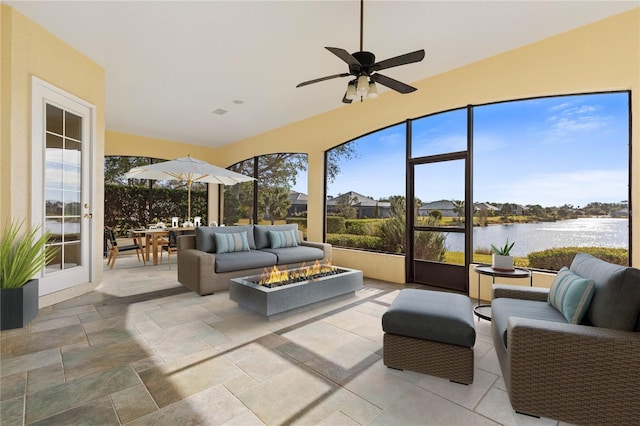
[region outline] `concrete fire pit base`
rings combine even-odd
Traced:
[[[240,307],[260,314],[270,319],[275,315],[296,310],[324,301],[348,294],[353,294],[363,287],[363,278],[362,271],[343,268],[336,268],[343,272],[339,274],[323,277],[317,279],[270,288],[254,283],[259,280],[260,275],[231,279],[229,290],[230,299],[238,303]]]

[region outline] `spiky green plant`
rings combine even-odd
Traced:
[[[56,252],[50,247],[45,246],[50,237],[49,233],[45,232],[40,235],[40,226],[33,227],[22,233],[24,221],[20,222],[13,221],[3,229],[0,241],[0,288],[7,289],[20,287],[24,285],[52,259]]]
[[[512,242],[510,245],[508,238],[507,238],[506,242],[504,246],[505,247],[496,247],[495,245],[491,244],[492,249],[495,254],[505,256],[509,256],[510,251],[513,247],[515,243],[516,242]]]

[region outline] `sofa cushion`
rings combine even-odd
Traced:
[[[298,247],[297,236],[297,230],[293,229],[289,229],[284,231],[276,231],[270,230],[268,231],[270,242],[270,247],[274,249],[294,247]]]
[[[214,233],[215,241],[216,254],[236,252],[249,251],[249,247],[247,237],[247,231],[231,233]]]
[[[297,247],[287,248],[281,248],[277,249],[267,248],[260,250],[262,251],[271,253],[277,256],[277,265],[306,262],[312,262],[316,260],[321,260],[325,253],[320,249],[314,247],[298,246]]]
[[[594,293],[595,285],[593,281],[579,276],[571,272],[567,267],[562,267],[556,276],[550,288],[548,296],[548,303],[562,313],[569,323],[574,324],[579,324],[586,313]]]
[[[244,226],[213,227],[195,227],[196,243],[196,249],[210,253],[216,253],[214,233],[228,233],[247,232],[247,240],[249,244],[249,247],[252,251],[256,249],[253,230],[253,225],[248,225]]]
[[[508,319],[511,317],[518,317],[531,319],[544,320],[555,322],[567,323],[566,317],[548,303],[543,301],[536,301],[520,299],[504,298],[497,298],[492,301],[492,320],[504,343],[505,347],[508,347],[507,336]]]
[[[640,270],[633,268],[612,264],[584,253],[577,253],[571,265],[570,270],[579,276],[593,280],[595,284],[595,291],[585,318],[587,323],[594,326],[630,331],[637,327],[638,318],[640,311]]]
[[[284,225],[255,225],[254,227],[255,249],[261,249],[270,247],[270,241],[268,232],[269,230],[276,231],[283,231],[291,229],[294,229],[295,231],[298,244],[300,243],[298,232],[298,224],[288,224]]]
[[[243,270],[257,268],[270,267],[276,264],[277,258],[274,254],[262,251],[254,250],[250,251],[216,254],[215,257],[215,272],[219,273]]]

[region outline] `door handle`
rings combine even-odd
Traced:
[[[84,218],[88,218],[88,219],[92,218],[92,214],[90,213],[86,213],[85,215],[84,213]]]

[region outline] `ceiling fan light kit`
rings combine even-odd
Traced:
[[[351,103],[359,98],[362,102],[365,98],[374,99],[378,97],[376,82],[402,94],[410,93],[417,90],[416,88],[389,77],[378,73],[378,71],[398,66],[422,61],[426,55],[423,49],[381,61],[375,63],[375,54],[363,50],[363,18],[364,0],[360,1],[360,51],[350,54],[344,49],[333,47],[325,47],[349,66],[349,72],[319,78],[301,83],[295,87],[300,87],[331,79],[349,76],[356,77],[348,82],[347,89],[342,99],[342,103]]]

